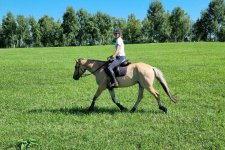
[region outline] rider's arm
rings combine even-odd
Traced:
[[[114,58],[117,56],[120,51],[121,47],[122,46],[118,45],[117,48],[112,56]]]

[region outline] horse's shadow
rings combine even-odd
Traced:
[[[65,108],[46,109],[34,109],[27,111],[30,113],[43,113],[48,112],[56,114],[60,114],[71,115],[77,115],[82,116],[82,115],[99,114],[108,114],[113,115],[119,113],[131,113],[127,108],[125,111],[121,111],[117,108],[113,108],[97,107],[92,111],[88,111],[88,108],[79,107],[75,107],[69,108],[63,107]],[[138,110],[134,113],[147,113],[149,112],[155,114],[159,114],[163,113],[161,111],[157,111],[151,110],[147,111],[143,109],[139,109],[141,110]]]
[[[119,109],[115,108],[100,108],[96,107],[92,112],[88,111],[88,108],[76,107],[68,108],[64,107],[64,108],[46,109],[34,109],[27,111],[30,113],[43,113],[48,112],[56,114],[61,113],[67,115],[82,115],[99,114],[105,113],[109,114],[113,114],[112,115],[116,113],[120,113],[121,111]]]

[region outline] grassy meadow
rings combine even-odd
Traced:
[[[97,87],[94,76],[89,76],[76,81],[72,79],[74,68],[74,62],[75,58],[89,58],[105,60],[114,50],[112,45],[107,46],[47,48],[4,49],[0,49],[0,149],[5,150],[21,149],[25,147],[30,147],[30,149],[51,150],[78,149],[82,150],[105,149],[123,150],[150,149],[159,150],[163,149],[178,150],[187,150],[206,149],[225,150],[225,43],[168,43],[164,44],[148,44],[126,45],[126,52],[128,59],[132,62],[144,62],[161,69],[172,91],[178,99],[178,104],[173,104],[166,95],[159,83],[156,81],[154,85],[161,95],[161,100],[168,109],[168,113],[166,114],[159,110],[156,101],[152,95],[145,90],[144,97],[135,113],[125,112],[121,112],[112,101],[108,91],[103,92],[96,103],[95,111],[88,114],[87,109],[90,105]],[[128,88],[116,89],[116,96],[122,105],[131,110],[137,98],[138,86],[136,85]]]

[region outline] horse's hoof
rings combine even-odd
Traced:
[[[128,109],[124,107],[120,109],[121,111],[122,112],[126,112],[127,110]]]
[[[133,113],[137,110],[135,109],[137,108],[133,107],[130,112]]]
[[[94,110],[93,106],[92,108],[91,106],[88,110],[88,112],[93,112]]]
[[[163,111],[165,113],[167,113],[167,108],[163,106],[159,107],[159,109]]]

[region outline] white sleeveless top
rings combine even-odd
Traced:
[[[120,50],[117,56],[126,56],[125,53],[124,47],[124,43],[121,37],[119,37],[116,41],[115,45],[115,49],[117,49],[118,45],[120,45]]]

